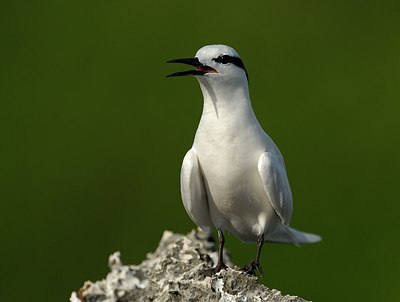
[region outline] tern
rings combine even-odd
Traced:
[[[283,158],[277,146],[261,127],[254,113],[249,96],[248,74],[241,58],[233,48],[225,45],[207,45],[198,50],[194,58],[187,58],[170,60],[166,63],[181,63],[193,66],[194,70],[172,73],[166,77],[193,75],[198,79],[203,96],[203,109],[192,147],[186,154],[183,161],[180,178],[183,204],[192,221],[203,229],[216,228],[218,233],[219,241],[218,264],[208,272],[214,274],[227,267],[223,262],[224,232],[229,232],[244,242],[258,242],[256,258],[242,269],[251,275],[257,271],[263,274],[260,262],[261,249],[265,241],[296,244],[317,242],[321,239],[318,235],[302,232],[288,226],[292,215],[292,195]]]

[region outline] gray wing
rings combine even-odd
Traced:
[[[263,185],[265,191],[270,202],[271,202],[272,206],[284,224],[289,224],[292,213],[292,195],[284,164],[283,161],[279,161],[274,155],[268,152],[263,152],[258,161],[258,169]]]
[[[181,170],[181,193],[183,204],[188,214],[195,224],[203,228],[210,227],[213,225],[210,217],[206,191],[197,156],[194,150],[192,149],[187,152],[184,158]]]

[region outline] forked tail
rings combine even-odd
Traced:
[[[281,225],[276,231],[266,236],[265,240],[269,242],[284,243],[291,243],[297,245],[305,243],[313,243],[321,241],[321,237],[315,234],[308,233],[300,231],[285,225]]]

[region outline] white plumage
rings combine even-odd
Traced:
[[[222,237],[222,250],[223,244],[223,232],[227,231],[243,241],[259,241],[259,251],[262,245],[261,238],[267,241],[293,243],[307,243],[319,241],[319,236],[298,231],[288,226],[292,215],[292,195],[283,158],[278,148],[269,136],[263,131],[253,111],[249,97],[247,72],[238,54],[230,46],[220,45],[210,45],[201,48],[193,59],[177,59],[169,62],[184,63],[196,66],[196,70],[172,74],[172,76],[193,74],[198,79],[204,98],[204,107],[192,148],[188,151],[183,161],[181,173],[181,193],[184,206],[191,219],[200,227],[216,227]],[[256,258],[256,268],[260,268]]]

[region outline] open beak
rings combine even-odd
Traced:
[[[185,71],[173,73],[166,76],[169,77],[183,76],[190,75],[201,76],[206,74],[207,73],[217,73],[217,71],[213,68],[209,66],[203,64],[199,62],[198,58],[185,58],[181,59],[175,59],[167,61],[167,63],[180,63],[190,65],[196,68],[197,69]]]

